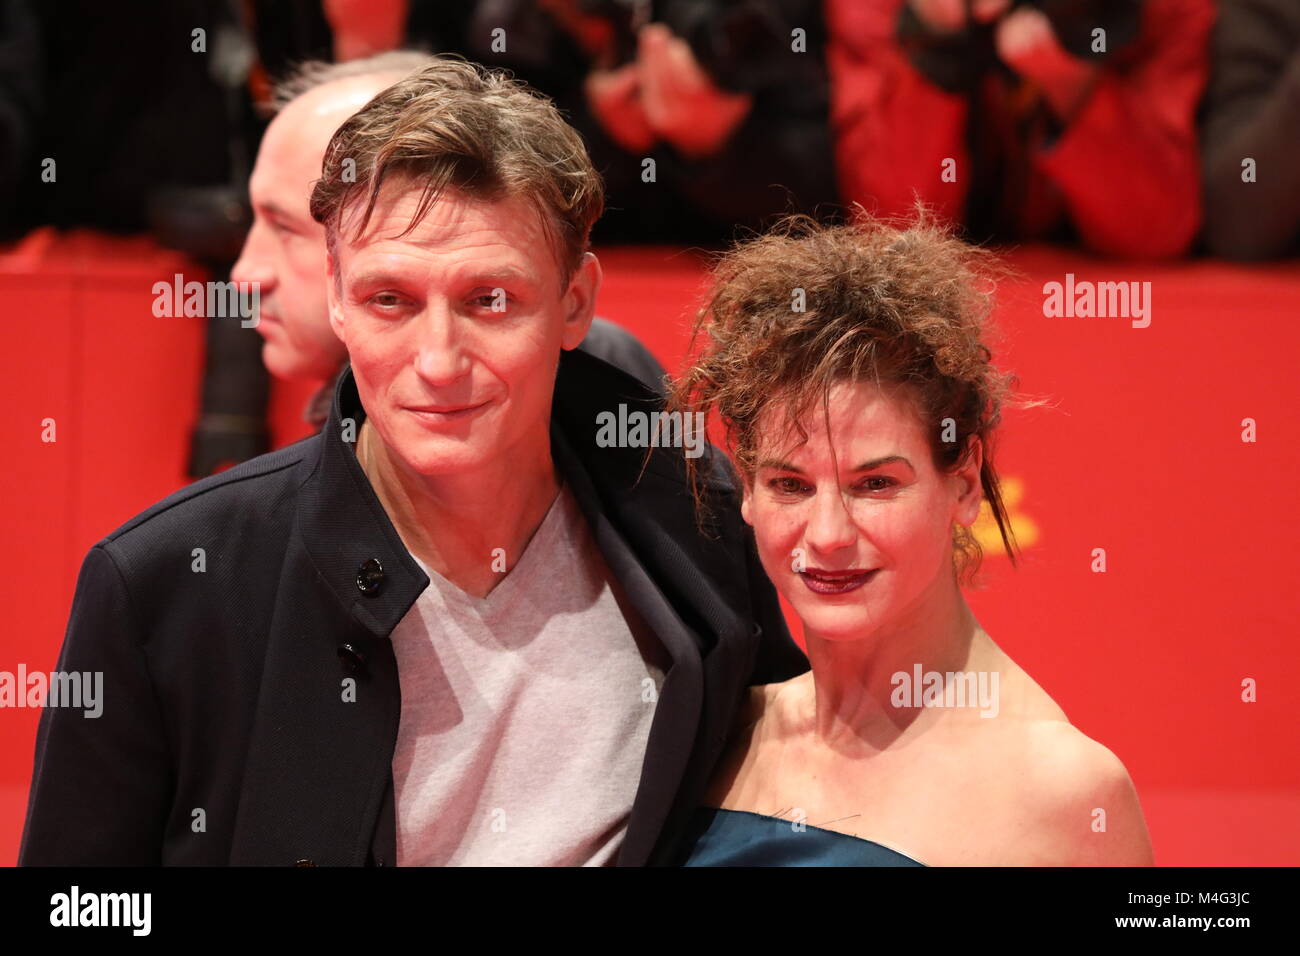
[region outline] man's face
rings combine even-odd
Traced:
[[[257,331],[264,337],[263,362],[272,373],[285,379],[328,379],[335,374],[347,355],[329,325],[325,289],[326,250],[324,229],[310,217],[309,198],[314,180],[319,177],[323,153],[335,129],[383,85],[377,79],[367,78],[362,82],[337,82],[312,90],[290,103],[275,117],[264,136],[249,185],[255,221],[231,277],[236,281],[259,282],[261,307]]]
[[[331,322],[338,337],[345,341],[363,407],[397,464],[425,477],[460,474],[515,460],[523,468],[549,449],[549,415],[560,351],[578,346],[590,326],[601,273],[595,257],[588,254],[568,285],[562,288],[559,261],[534,205],[520,197],[485,203],[448,189],[411,233],[395,239],[410,223],[418,203],[419,190],[399,181],[386,184],[363,236],[354,236],[347,216],[337,248],[338,283],[327,283]]]

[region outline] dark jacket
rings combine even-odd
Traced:
[[[1204,240],[1209,253],[1243,261],[1291,255],[1300,250],[1300,116],[1300,5],[1293,0],[1227,0],[1219,4],[1212,42],[1212,69],[1202,108],[1201,142],[1205,198]],[[1243,180],[1243,160],[1254,159],[1255,175]]]
[[[393,865],[397,849],[392,763],[400,712],[399,680],[389,635],[429,582],[400,540],[344,437],[342,420],[365,418],[350,370],[340,379],[329,421],[322,433],[189,486],[147,510],[93,546],[83,563],[58,670],[103,672],[103,715],[88,719],[81,710],[46,708],[40,719],[31,794],[19,864],[225,865]],[[781,681],[807,670],[739,514],[730,471],[711,450],[708,482],[718,498],[718,536],[700,535],[683,481],[681,451],[657,450],[640,478],[644,449],[597,447],[595,415],[624,401],[634,411],[660,407],[646,385],[598,358],[572,350],[561,355],[552,418],[552,453],[584,512],[606,562],[669,657],[619,865],[664,864],[709,778],[747,684]],[[342,681],[356,678],[355,702],[343,702]]]

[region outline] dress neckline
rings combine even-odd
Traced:
[[[874,846],[896,854],[920,866],[930,866],[910,854],[894,846],[874,840],[864,838],[851,834],[804,823],[805,828],[845,839],[854,840]],[[790,827],[795,821],[767,814],[758,813],[753,811],[714,807],[701,807],[700,809],[708,812],[736,814],[752,817],[781,824],[785,827]]]

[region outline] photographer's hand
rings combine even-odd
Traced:
[[[937,34],[957,33],[966,28],[968,21],[966,0],[907,0],[916,16],[927,29]],[[1010,6],[1011,0],[972,0],[969,19],[977,23],[988,23],[1005,13]]]
[[[641,100],[647,119],[655,131],[690,159],[701,159],[719,152],[752,108],[752,97],[747,94],[731,93],[719,88],[699,63],[687,43],[662,24],[648,24],[638,35],[638,65],[641,82]]]
[[[634,154],[643,154],[653,147],[658,137],[648,120],[641,99],[640,69],[635,62],[615,69],[594,70],[585,78],[584,91],[592,113],[610,138],[623,149]]]
[[[996,26],[995,41],[999,58],[1020,75],[1040,87],[1050,107],[1061,123],[1068,124],[1086,101],[1099,71],[1096,67],[1070,54],[1061,46],[1048,18],[1035,7],[1021,7],[1009,14]]]

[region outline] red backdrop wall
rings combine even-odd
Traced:
[[[1160,865],[1300,864],[1300,758],[1295,719],[1300,672],[1297,638],[1296,477],[1300,454],[1295,357],[1300,350],[1300,270],[1293,264],[1241,268],[1211,261],[1161,265],[1092,259],[1076,252],[1029,247],[1008,252],[1021,277],[1003,284],[997,320],[1004,334],[996,358],[1019,373],[1022,390],[1053,399],[1056,407],[1009,413],[997,454],[1025,559],[1017,571],[990,546],[985,587],[968,595],[985,629],[1050,693],[1084,732],[1112,748],[1137,783]],[[0,354],[6,413],[0,420],[5,459],[0,485],[5,508],[0,597],[8,611],[0,643],[0,670],[54,668],[79,566],[89,546],[135,513],[184,484],[183,461],[197,404],[203,340],[200,318],[154,318],[152,283],[195,267],[143,241],[38,232],[0,257],[0,304],[9,341]],[[636,332],[671,370],[682,360],[705,271],[699,258],[679,250],[607,249],[599,312]],[[1046,318],[1042,285],[1070,274],[1083,281],[1151,281],[1152,324],[1141,330],[1120,318]],[[16,860],[29,784],[38,711],[0,710],[0,863]],[[299,414],[311,387],[277,385],[272,414],[277,446],[305,436]],[[1257,422],[1258,441],[1242,442],[1242,420]],[[1091,570],[1094,548],[1106,549],[1106,573]],[[57,442],[40,440],[46,418],[55,419]],[[1257,702],[1242,701],[1244,680],[1255,681]]]

